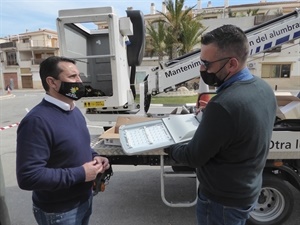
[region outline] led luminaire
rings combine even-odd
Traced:
[[[184,115],[172,115],[168,117],[159,120],[155,120],[125,125],[120,126],[119,131],[120,137],[120,141],[123,149],[126,154],[130,155],[147,151],[160,149],[174,144],[188,141],[192,138],[199,124],[199,120],[195,115],[191,114]]]

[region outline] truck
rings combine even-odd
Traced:
[[[92,121],[96,121],[103,127],[105,132],[95,136],[91,136],[91,146],[100,154],[109,158],[111,165],[143,165],[160,166],[161,172],[161,196],[164,203],[171,207],[189,207],[196,204],[197,195],[193,201],[181,202],[173,202],[166,199],[165,194],[165,179],[169,177],[191,177],[196,179],[196,190],[198,185],[194,170],[177,164],[169,158],[161,148],[137,154],[126,154],[119,141],[117,132],[119,128],[118,120],[136,123],[142,118],[142,120],[168,118],[172,113],[179,117],[184,113],[192,113],[194,108],[187,106],[178,107],[173,110],[151,105],[151,97],[171,90],[173,86],[200,76],[200,49],[167,62],[159,62],[158,66],[151,69],[143,81],[139,84],[140,102],[135,103],[136,93],[135,83],[136,69],[142,63],[145,45],[145,24],[143,12],[136,10],[127,10],[125,16],[119,18],[112,7],[89,8],[60,10],[58,13],[57,26],[61,55],[74,59],[81,73],[81,78],[86,86],[86,96],[82,101],[86,118]],[[292,214],[294,201],[290,188],[291,185],[300,191],[300,99],[289,93],[276,93],[278,105],[278,113],[273,132],[269,155],[264,169],[263,184],[257,205],[251,215],[248,224],[263,225],[272,225],[281,224]],[[294,12],[281,16],[245,31],[249,41],[250,51],[250,57],[259,54],[292,41],[300,37],[299,9],[295,9]],[[199,101],[207,101],[214,93],[205,91],[199,95]],[[104,183],[112,174],[105,174],[102,179]],[[165,166],[173,167],[173,172],[166,172]],[[106,138],[102,135],[111,132],[111,138]],[[200,83],[200,87],[206,87],[205,85]]]

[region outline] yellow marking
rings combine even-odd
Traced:
[[[105,105],[105,101],[93,101],[91,102],[84,102],[84,108],[91,108],[104,107]]]

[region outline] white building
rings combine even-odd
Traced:
[[[201,13],[203,18],[200,22],[207,28],[207,32],[225,24],[234,24],[246,30],[276,17],[280,15],[289,13],[300,7],[300,0],[293,1],[271,2],[261,1],[255,4],[230,5],[229,1],[225,0],[223,6],[213,7],[213,1],[208,2],[207,7],[203,8],[201,6],[201,0],[194,3],[198,5],[193,12],[197,14]],[[276,87],[280,90],[287,89],[300,90],[300,39],[284,44],[279,48],[277,48],[272,52],[256,55],[248,59],[248,67],[254,75],[264,78],[272,87]],[[139,68],[140,72],[147,69],[151,66],[157,66],[157,58],[153,57],[145,57],[143,63],[142,67]],[[150,8],[151,13],[145,16],[145,20],[153,20],[159,16],[159,14],[155,12],[155,6],[153,3]],[[157,10],[164,12],[166,7],[162,4],[162,8]],[[146,56],[147,54],[147,46],[146,48]]]
[[[5,86],[10,85],[12,89],[33,88],[37,89],[42,88],[39,73],[39,66],[42,61],[50,56],[59,54],[57,32],[45,29],[41,29],[33,32],[28,32],[16,35],[9,36],[1,39],[0,44],[2,73],[3,79],[3,83]],[[0,85],[2,85],[1,81]]]

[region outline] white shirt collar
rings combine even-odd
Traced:
[[[73,107],[69,104],[55,98],[47,94],[46,94],[44,98],[47,101],[53,104],[66,111],[70,111],[74,109],[75,107],[75,102],[73,102]]]

